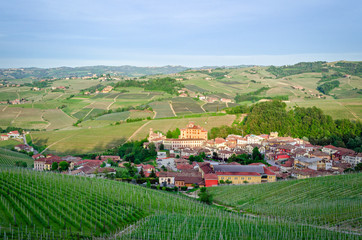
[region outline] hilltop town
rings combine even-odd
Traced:
[[[208,187],[229,184],[237,185],[248,184],[258,184],[290,179],[301,179],[321,176],[341,174],[355,167],[362,162],[362,153],[357,153],[352,150],[344,148],[338,148],[331,145],[323,146],[316,146],[303,139],[288,137],[279,137],[277,132],[258,135],[249,134],[244,136],[236,135],[230,135],[225,138],[208,139],[208,131],[190,121],[185,127],[180,129],[179,138],[168,138],[161,133],[150,129],[147,141],[143,143],[143,149],[155,152],[154,158],[147,162],[138,164],[115,155],[100,155],[91,160],[75,156],[59,156],[52,154],[44,154],[36,152],[33,147],[26,144],[19,144],[14,147],[15,151],[31,154],[34,160],[33,169],[37,171],[55,171],[70,175],[94,177],[103,177],[140,183],[152,182],[155,186],[183,189],[198,187]],[[17,131],[12,131],[7,134],[0,135],[2,140],[15,139],[24,140],[22,135]]]

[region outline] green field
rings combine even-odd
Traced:
[[[174,98],[170,101],[172,101],[172,106],[177,116],[184,115],[192,114],[197,113],[202,113],[204,112],[202,108],[200,106],[201,103],[199,103],[193,99],[189,98],[185,98],[179,97],[178,98]]]
[[[24,170],[18,170],[0,169],[0,235],[6,239],[90,239],[95,237],[114,239],[203,239],[207,240],[222,239],[359,239],[359,236],[348,233],[344,233],[308,225],[301,225],[293,222],[261,217],[250,217],[202,204],[178,194],[171,194],[165,191],[155,190],[120,182],[94,178],[77,177],[65,175]]]
[[[26,162],[29,168],[34,162],[34,160],[30,157],[22,153],[15,152],[8,149],[2,148],[0,148],[0,166],[9,166],[14,167],[16,162],[19,161]]]
[[[214,201],[229,206],[233,207],[239,211],[244,211],[249,213],[278,218],[293,222],[297,222],[307,224],[362,232],[362,173],[354,174],[313,178],[302,180],[293,180],[266,184],[242,186],[224,186],[211,188],[211,191],[214,195]]]

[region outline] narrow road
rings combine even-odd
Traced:
[[[176,116],[177,116],[173,108],[172,103],[173,102],[169,102],[170,107],[175,117]]]
[[[8,108],[8,105],[7,105],[1,110],[4,111]]]
[[[126,142],[128,142],[139,132],[147,125],[152,121],[148,121],[139,128],[128,138]]]
[[[51,144],[47,147],[41,152],[39,153],[42,153],[51,147],[60,142],[67,139],[72,137],[76,135],[77,134],[73,134],[73,135],[63,138]]]
[[[206,110],[202,107],[206,104],[208,103],[205,103],[200,106],[203,111],[206,112]]]
[[[116,100],[120,94],[119,94],[115,97],[114,98],[112,103],[111,103],[107,106],[107,110],[109,110],[112,104],[113,105],[116,101]]]

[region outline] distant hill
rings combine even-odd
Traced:
[[[168,74],[180,72],[189,68],[182,66],[169,66],[171,65],[160,67],[140,67],[125,65],[123,66],[96,66],[74,67],[41,68],[14,68],[0,69],[0,79],[7,80],[30,78],[36,79],[47,78],[54,78],[77,77],[92,76],[93,74],[102,75],[100,74],[122,75],[132,77],[137,77],[146,75],[163,74]]]

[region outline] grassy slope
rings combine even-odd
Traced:
[[[362,173],[357,174],[332,176],[280,182],[256,185],[240,186],[226,186],[211,188],[215,201],[245,211],[268,216],[274,216],[293,221],[324,226],[337,227],[361,231],[362,219]]]
[[[153,190],[121,182],[92,178],[77,177],[59,174],[4,169],[0,169],[0,236],[17,239],[20,232],[27,239],[75,239],[117,233],[126,228],[116,239],[126,239],[328,239],[359,239],[355,235],[336,232],[311,226],[302,226],[294,223],[264,218],[251,218],[204,205],[180,195],[172,194],[162,191]],[[39,237],[44,231],[48,236]]]
[[[49,146],[49,152],[61,154],[76,154],[101,151],[119,145],[129,138],[134,132],[147,122],[147,121],[143,121],[110,126],[109,123],[114,121],[93,120],[84,122],[84,128],[78,128],[71,130],[52,131],[42,132],[32,132],[32,138],[34,143],[38,145],[44,145]],[[145,138],[149,132],[149,128],[153,128],[155,130],[159,130],[165,133],[170,129],[172,130],[178,127],[186,126],[189,121],[193,121],[209,130],[213,127],[224,125],[229,125],[234,121],[235,117],[234,115],[227,115],[223,116],[210,116],[195,118],[166,119],[154,120],[149,121],[150,122],[147,126],[142,128],[133,138],[133,140],[139,140]],[[97,126],[99,121],[102,127]]]

